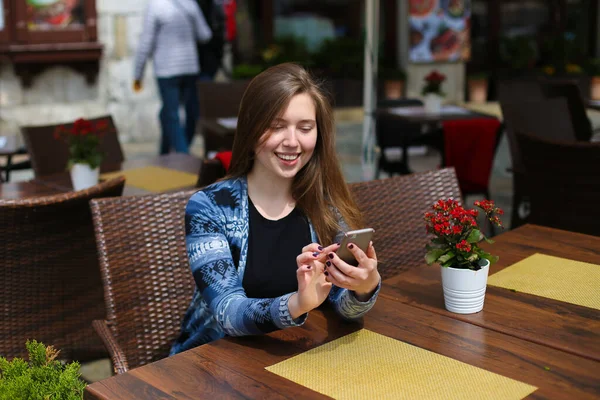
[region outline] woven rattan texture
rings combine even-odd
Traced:
[[[350,185],[350,189],[365,218],[366,225],[375,229],[375,234],[373,240],[378,259],[378,268],[383,280],[389,278],[409,269],[424,264],[425,246],[428,241],[423,216],[432,204],[439,199],[452,197],[460,201],[460,191],[454,169],[450,168],[394,177],[386,179],[355,183]]]
[[[100,184],[86,190],[36,198],[13,200],[0,200],[0,281],[2,285],[0,292],[0,355],[11,358],[17,356],[22,357],[26,355],[25,343],[27,339],[36,339],[61,350],[61,358],[83,360],[107,355],[102,344],[91,328],[92,320],[104,317],[103,289],[101,280],[89,203],[90,199],[111,196],[121,196],[125,179],[118,178]]]
[[[524,169],[524,182],[526,186],[531,212],[528,219],[530,223],[576,232],[600,236],[600,163],[600,143],[554,141],[535,137],[517,132],[516,135],[523,159]]]
[[[113,337],[105,338],[109,348],[117,349],[118,354],[112,355],[115,371],[120,372],[166,357],[172,344],[180,332],[182,318],[191,300],[195,285],[189,268],[185,242],[185,207],[193,191],[182,191],[173,193],[99,200],[91,203],[107,307],[107,322]]]

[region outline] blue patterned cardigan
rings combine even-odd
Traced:
[[[279,329],[301,325],[305,322],[307,315],[292,320],[288,307],[288,301],[293,292],[276,298],[247,298],[242,284],[248,249],[249,223],[247,179],[235,178],[215,183],[194,194],[188,202],[185,215],[186,243],[189,262],[196,286],[191,304],[183,319],[181,334],[172,347],[171,355],[226,336],[237,336],[267,333]],[[334,286],[329,294],[328,299],[338,314],[347,319],[355,319],[361,317],[374,305],[380,288],[380,283],[374,295],[366,302],[359,301],[351,291]],[[317,235],[309,222],[313,242],[317,242]],[[341,220],[342,227],[347,225]]]

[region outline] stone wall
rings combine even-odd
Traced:
[[[0,134],[19,133],[19,126],[28,125],[40,125],[64,122],[81,117],[89,118],[112,113],[120,133],[121,142],[157,140],[160,131],[158,121],[159,102],[151,62],[147,65],[143,91],[135,94],[132,89],[133,69],[133,57],[142,28],[144,11],[148,0],[95,0],[98,14],[98,32],[99,40],[104,46],[97,83],[89,86],[82,75],[67,67],[58,66],[49,68],[35,78],[31,88],[23,88],[19,79],[15,76],[12,65],[6,64],[0,65]]]

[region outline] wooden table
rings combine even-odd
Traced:
[[[320,394],[265,370],[264,368],[355,331],[364,328],[384,335],[538,387],[530,398],[579,399],[600,396],[597,372],[600,368],[600,363],[520,339],[436,313],[404,304],[389,298],[381,297],[374,308],[359,322],[344,322],[329,309],[312,311],[305,326],[278,331],[267,335],[223,339],[89,385],[85,393],[85,399],[151,399],[232,398],[327,398]],[[360,374],[350,364],[348,374]]]
[[[202,160],[195,156],[189,154],[179,153],[169,153],[169,154],[157,156],[152,158],[144,158],[124,161],[120,169],[122,171],[150,166],[156,166],[194,174],[199,173]],[[69,174],[65,173],[57,174],[36,178],[32,182],[51,187],[58,190],[67,191],[73,190]],[[123,193],[124,196],[133,195],[142,195],[152,193],[146,190],[128,185],[126,181]],[[181,188],[180,190],[190,188]]]
[[[492,118],[496,119],[496,116],[474,111],[467,108],[455,105],[444,105],[441,113],[432,113],[426,112],[424,107],[420,106],[395,107],[377,108],[376,113],[378,122],[390,126],[398,125],[397,129],[394,129],[394,139],[388,139],[388,143],[402,142],[400,146],[395,146],[402,148],[403,157],[401,162],[402,166],[398,172],[402,174],[409,174],[413,172],[409,167],[409,157],[408,148],[412,146],[420,146],[424,145],[435,149],[440,153],[441,159],[441,164],[445,166],[444,136],[442,122],[452,120],[459,120],[481,118]],[[406,129],[411,126],[417,126],[417,129]]]
[[[60,189],[41,184],[31,181],[26,181],[24,182],[14,182],[0,183],[0,199],[4,200],[21,199],[31,197],[37,197],[58,194],[66,192]]]
[[[445,310],[439,267],[424,265],[387,280],[380,295],[406,304],[488,329],[507,334],[525,340],[600,362],[600,311],[554,300],[492,286],[487,287],[484,307],[482,312],[469,315],[454,314]],[[481,245],[488,251],[501,257],[498,262],[490,267],[490,275],[503,269],[535,253],[541,253],[600,265],[600,237],[591,236],[531,225],[526,225],[494,237],[495,243]]]
[[[305,325],[261,336],[226,338],[101,381],[88,386],[85,395],[86,399],[191,398],[326,398],[320,394],[269,372],[264,368],[363,328],[538,387],[529,398],[576,399],[600,397],[599,356],[600,311],[489,286],[484,311],[473,315],[452,314],[444,310],[438,267],[417,268],[385,281],[376,306],[359,322],[344,322],[325,306],[311,313]],[[527,225],[497,237],[492,251],[500,255],[500,262],[491,267],[491,274],[536,252],[600,264],[600,238],[531,225]],[[358,373],[348,366],[348,373]]]
[[[0,184],[0,198],[5,199],[15,199],[48,195],[68,192],[73,190],[69,174],[65,173],[58,174],[37,178],[27,182],[20,182],[4,183]],[[179,153],[170,153],[170,154],[158,156],[151,158],[137,159],[125,161],[119,170],[125,170],[150,166],[157,166],[195,174],[199,173],[202,160],[192,155]],[[141,195],[151,193],[146,190],[130,186],[126,183],[123,195]]]
[[[402,107],[380,108],[375,111],[379,115],[397,119],[408,123],[417,124],[423,124],[436,125],[444,121],[460,119],[489,118],[497,118],[493,115],[485,114],[480,112],[476,112],[467,108],[454,105],[442,106],[442,113],[430,113],[425,111],[424,107],[417,106],[415,107]],[[456,110],[456,112],[451,111]]]

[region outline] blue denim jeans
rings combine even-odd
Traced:
[[[188,153],[190,145],[195,133],[196,125],[199,115],[199,105],[196,84],[198,75],[183,75],[166,78],[157,78],[159,90],[162,102],[162,107],[159,114],[162,131],[160,149],[160,154],[167,154],[173,149],[177,152],[184,153]],[[180,102],[183,102],[185,113],[185,127],[181,126],[179,115],[179,108]]]

